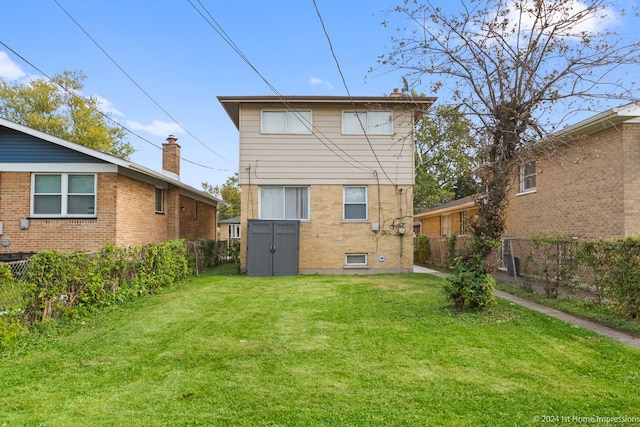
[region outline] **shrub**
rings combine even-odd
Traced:
[[[444,288],[445,296],[454,303],[454,305],[460,309],[469,308],[485,308],[494,301],[493,291],[496,283],[493,277],[485,266],[483,257],[480,248],[484,243],[478,237],[474,237],[471,241],[468,255],[453,258],[452,267],[453,272],[448,276]]]
[[[581,262],[591,267],[595,275],[595,283],[601,298],[611,303],[616,309],[632,319],[640,319],[640,237],[628,237],[621,239],[585,240],[579,244],[578,258]]]
[[[430,252],[430,246],[428,237],[424,235],[420,235],[416,237],[415,252],[414,256],[415,262],[419,265],[425,265],[429,260],[431,255]]]

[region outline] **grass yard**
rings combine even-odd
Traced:
[[[637,417],[640,425],[640,351],[503,301],[484,313],[460,313],[449,307],[442,297],[442,279],[424,275],[348,276],[310,276],[263,278],[213,274],[199,277],[176,288],[88,319],[59,331],[10,349],[0,359],[0,426],[449,426],[608,425],[604,417]],[[602,417],[601,422],[593,422],[585,417]]]

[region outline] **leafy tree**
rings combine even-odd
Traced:
[[[511,175],[520,162],[536,159],[538,147],[552,147],[560,142],[554,140],[552,132],[559,129],[582,108],[595,109],[599,99],[632,99],[636,90],[630,78],[618,74],[624,67],[637,64],[640,57],[640,43],[626,39],[610,28],[625,14],[613,0],[470,0],[461,2],[459,11],[434,5],[431,1],[406,0],[394,10],[409,21],[410,28],[399,27],[390,53],[379,58],[384,67],[405,71],[409,86],[420,86],[423,79],[428,79],[433,93],[447,91],[447,102],[457,105],[473,122],[478,132],[488,136],[479,152],[484,162],[482,178],[483,198],[478,204],[479,216],[473,227],[476,242],[471,246],[485,261],[504,231],[504,214]],[[475,269],[480,263],[468,263],[465,268]],[[546,144],[535,144],[543,139]]]
[[[14,83],[0,82],[0,116],[14,122],[81,145],[123,158],[128,158],[134,151],[133,147],[124,140],[126,134],[123,128],[110,123],[107,115],[99,111],[99,102],[97,98],[82,95],[83,82],[86,77],[82,72],[65,71],[61,74],[53,76],[50,81],[37,79],[24,83]]]
[[[414,189],[414,210],[419,212],[457,198],[465,196],[469,194],[459,195],[465,192],[456,190],[462,181],[469,187],[472,182],[471,178],[464,178],[469,175],[469,171],[475,164],[475,147],[477,143],[471,132],[471,122],[461,113],[459,109],[451,106],[440,106],[435,109],[433,114],[425,115],[419,123],[416,133],[416,177]],[[465,188],[466,191],[473,193],[471,188]]]
[[[240,209],[241,197],[239,185],[239,177],[237,172],[233,176],[229,177],[223,185],[212,185],[206,182],[202,182],[202,187],[204,191],[216,197],[220,198],[229,204],[229,206],[223,206],[219,212],[219,220],[229,219],[240,215]]]

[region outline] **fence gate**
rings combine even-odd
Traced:
[[[247,276],[281,276],[298,274],[299,254],[299,221],[285,220],[263,220],[249,219],[247,231]]]

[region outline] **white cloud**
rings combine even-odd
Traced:
[[[155,120],[149,124],[145,125],[135,121],[127,121],[127,125],[130,129],[138,131],[144,131],[149,133],[155,136],[167,138],[166,137],[171,134],[181,134],[185,132],[180,126],[180,125],[174,122],[166,122]]]
[[[25,77],[26,73],[14,62],[10,59],[6,52],[0,51],[0,80],[13,81]]]
[[[333,89],[333,85],[331,83],[320,78],[319,77],[311,76],[310,79],[310,84],[313,86],[323,86],[329,89]]]
[[[93,98],[97,99],[98,107],[102,112],[106,114],[110,114],[119,117],[124,117],[124,114],[115,108],[111,102],[107,99],[98,95],[94,95]]]

